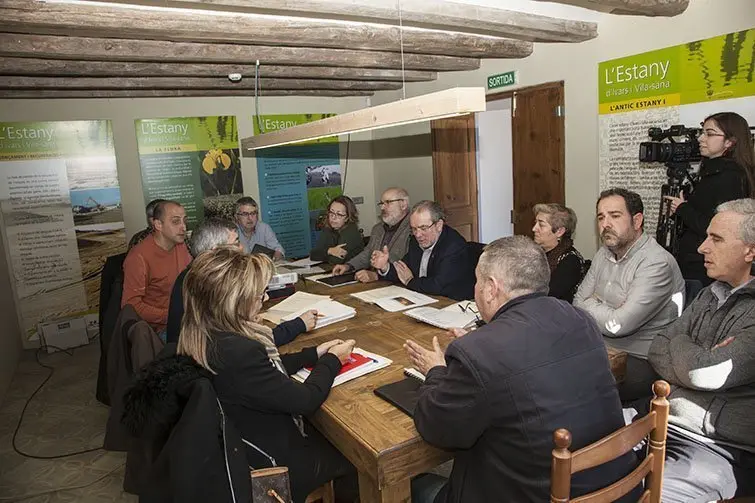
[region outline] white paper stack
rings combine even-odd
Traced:
[[[408,289],[396,286],[391,286],[350,294],[353,296],[365,302],[375,304],[387,311],[392,312],[397,312],[437,302],[436,299]]]
[[[369,359],[369,362],[341,373],[334,379],[333,387],[386,367],[392,364],[392,360],[373,353],[371,353],[359,348],[354,348],[352,352],[363,356]],[[299,382],[303,382],[311,374],[310,370],[303,368],[291,376]]]
[[[352,318],[357,314],[354,308],[330,299],[326,299],[282,317],[282,321],[288,321],[296,318],[307,311],[313,309],[318,312],[318,316],[315,328],[320,328],[341,321]]]
[[[273,323],[279,324],[283,318],[297,312],[303,312],[309,310],[314,305],[321,301],[330,299],[330,296],[312,294],[304,292],[298,291],[293,294],[267,311],[261,314],[261,317]]]
[[[404,313],[406,315],[433,326],[448,330],[452,328],[464,328],[474,323],[477,318],[477,310],[474,302],[468,301],[464,301],[459,303],[453,304],[442,309],[430,307],[421,307],[409,310]]]
[[[301,275],[314,274],[320,274],[326,271],[318,265],[322,263],[322,261],[315,261],[308,258],[304,258],[294,261],[286,261],[281,264],[293,272],[295,272]]]

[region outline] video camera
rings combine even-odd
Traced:
[[[674,125],[665,130],[655,127],[649,128],[648,135],[653,141],[640,143],[639,161],[644,162],[685,163],[697,162],[701,160],[699,145],[697,138],[701,130],[700,128],[688,128],[683,125]],[[676,141],[681,137],[685,137],[686,141]]]

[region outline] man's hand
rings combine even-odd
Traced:
[[[437,336],[433,337],[433,350],[427,350],[415,342],[407,339],[404,347],[413,366],[425,375],[432,368],[436,366],[446,366],[444,353],[439,344]]]
[[[279,250],[275,250],[273,257],[273,260],[276,261],[281,260],[283,257],[283,253]]]
[[[333,347],[343,343],[344,341],[339,339],[335,339],[330,341],[322,343],[316,347],[318,358],[321,357],[329,351],[329,349]]]
[[[684,198],[683,192],[679,197],[668,196],[664,196],[665,200],[669,201],[669,216],[673,216],[677,210],[678,206],[686,201]]]
[[[387,272],[389,265],[389,254],[388,247],[384,246],[382,250],[376,250],[372,252],[371,259],[371,265],[376,269],[384,273]]]
[[[346,249],[346,243],[343,243],[336,246],[328,248],[327,252],[328,254],[341,259],[345,257],[348,253]]]
[[[470,332],[468,330],[461,328],[452,328],[447,331],[447,335],[453,338],[458,338],[463,336]]]
[[[723,341],[713,346],[712,350],[718,349],[726,346],[735,340],[735,337],[731,336],[733,337],[729,337]]]
[[[317,319],[322,316],[318,314],[317,310],[310,310],[301,314],[299,317],[304,323],[306,328],[306,333],[312,330],[316,327]]]
[[[393,264],[396,269],[397,275],[402,284],[407,285],[414,277],[412,272],[408,266],[402,261],[398,261]]]
[[[355,279],[360,282],[365,283],[373,282],[378,280],[378,276],[377,272],[366,270],[367,269],[358,271],[355,275]]]
[[[335,275],[341,275],[346,273],[350,271],[351,266],[347,264],[338,264],[340,265],[335,265],[332,270],[332,274]]]

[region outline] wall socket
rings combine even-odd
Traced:
[[[351,198],[355,204],[363,204],[364,202],[364,197],[362,196],[356,196]]]

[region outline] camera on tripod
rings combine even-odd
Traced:
[[[663,162],[666,167],[667,182],[662,185],[659,214],[656,233],[656,241],[674,256],[678,249],[678,238],[681,233],[682,225],[680,221],[669,215],[670,203],[665,196],[679,197],[685,189],[694,187],[695,177],[691,172],[691,163],[698,162],[702,159],[697,138],[701,130],[700,128],[688,128],[683,125],[674,125],[665,130],[657,127],[649,128],[648,135],[652,141],[640,143],[639,158],[640,162]]]

